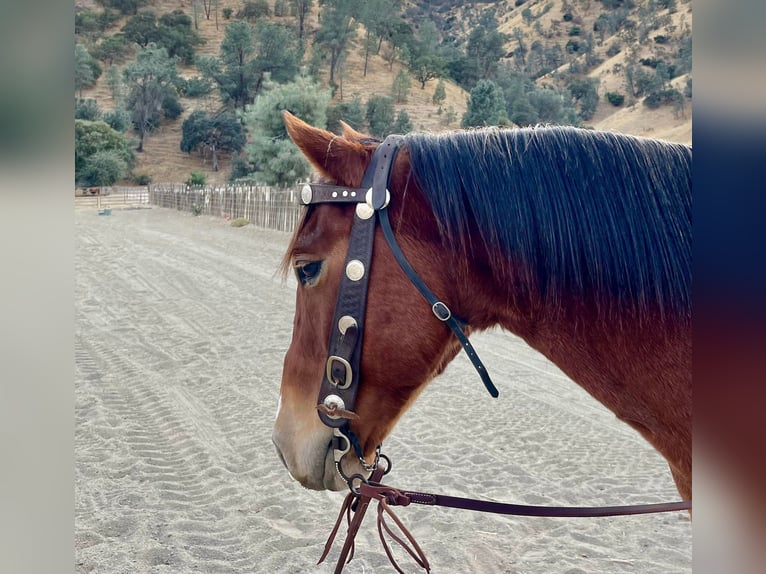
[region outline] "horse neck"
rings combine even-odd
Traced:
[[[478,330],[499,326],[517,335],[559,367],[563,372],[595,398],[653,442],[652,436],[685,434],[690,445],[691,365],[690,321],[687,317],[668,317],[657,311],[614,313],[606,318],[595,304],[577,300],[559,301],[555,306],[531,295],[518,295],[524,292],[516,277],[494,277],[479,255],[467,261],[461,274],[461,281],[455,281],[456,297],[471,328]]]

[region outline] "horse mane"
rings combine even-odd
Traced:
[[[443,243],[468,255],[475,249],[476,233],[488,253],[496,279],[513,277],[529,290],[543,297],[544,302],[560,309],[563,298],[573,295],[592,298],[601,314],[610,316],[626,310],[641,314],[651,308],[666,316],[690,315],[691,251],[691,147],[621,134],[566,127],[507,129],[492,128],[437,134],[409,134],[405,139],[414,178],[423,191],[439,225]]]

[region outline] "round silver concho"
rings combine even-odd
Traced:
[[[354,318],[349,315],[343,315],[338,321],[338,328],[341,334],[345,334],[347,329],[352,326],[356,326],[357,322]]]
[[[307,205],[310,204],[313,197],[313,193],[310,185],[307,184],[302,187],[301,192],[301,202]]]
[[[323,404],[326,408],[332,410],[336,409],[345,410],[345,404],[342,398],[336,395],[332,394],[325,397]],[[332,419],[337,419],[341,417],[338,415],[326,415]]]
[[[358,260],[352,260],[347,264],[345,272],[348,278],[353,281],[358,281],[364,276],[365,270],[364,264]]]

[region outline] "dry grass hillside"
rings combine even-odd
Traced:
[[[692,111],[690,103],[680,114],[667,106],[651,110],[637,101],[623,107],[617,108],[608,103],[604,97],[607,92],[626,92],[625,81],[621,69],[625,64],[629,50],[625,49],[611,58],[607,53],[608,46],[622,39],[615,35],[604,39],[594,52],[605,60],[588,73],[588,77],[600,78],[599,94],[600,102],[595,114],[589,124],[598,129],[609,130],[689,144],[692,138]],[[651,36],[664,32],[670,35],[691,27],[692,15],[692,3],[679,3],[676,13],[670,13],[668,9],[656,11],[658,16],[668,15],[670,22]],[[592,29],[599,13],[596,9],[597,2],[593,0],[578,1],[568,5],[583,29]],[[500,27],[502,31],[509,33],[517,27],[532,33],[531,26],[526,26],[521,15],[522,7],[529,7],[534,10],[539,9],[545,4],[545,0],[532,0],[512,11]],[[539,19],[544,27],[551,27],[556,21],[563,22],[563,4],[557,4]],[[657,46],[651,42],[637,43],[629,45],[635,48],[636,58],[652,57]],[[672,84],[682,90],[688,73],[673,79]],[[555,71],[539,79],[538,84],[554,82]]]
[[[221,106],[215,93],[204,98],[182,98],[183,113],[178,120],[163,122],[160,128],[146,137],[143,153],[138,153],[134,174],[148,174],[153,182],[174,182],[186,180],[192,171],[203,171],[209,183],[222,184],[228,179],[231,158],[223,155],[220,170],[214,173],[209,159],[180,152],[181,127],[185,118],[196,109],[217,110]],[[607,129],[691,144],[691,105],[680,114],[666,106],[653,111],[638,103],[617,108],[605,102],[603,96],[607,91],[620,89],[622,80],[617,71],[625,56],[625,50],[610,59],[604,55],[604,61],[588,75],[601,78],[600,94],[602,98],[590,125],[598,129]],[[447,97],[442,110],[452,109],[453,114],[439,113],[432,101],[436,80],[429,81],[423,90],[413,77],[407,100],[395,107],[407,111],[414,129],[420,131],[439,131],[458,128],[462,116],[466,109],[467,93],[456,84],[445,82]],[[396,63],[391,67],[379,56],[370,56],[367,77],[362,77],[363,57],[360,40],[347,56],[343,72],[342,90],[336,91],[335,100],[349,99],[358,94],[363,102],[371,95],[390,93],[393,80],[403,65]],[[548,0],[530,0],[521,6],[513,8],[513,2],[497,2],[505,9],[498,9],[500,30],[509,34],[517,27],[529,35],[536,33],[521,15],[524,7],[540,12],[546,3],[554,5],[539,19],[544,27],[550,27],[563,17],[561,3]],[[200,55],[217,56],[227,22],[221,15],[224,8],[231,8],[235,14],[246,0],[219,0],[219,17],[208,20],[198,15],[198,32],[207,42],[196,50]],[[94,87],[82,91],[84,98],[95,98],[100,108],[106,111],[114,106],[104,73]],[[147,7],[159,15],[180,9],[193,16],[191,0],[151,0]],[[585,26],[591,26],[597,15],[593,2],[574,0],[577,16]],[[691,3],[679,4],[678,12],[672,16],[672,26],[691,26]],[[307,22],[309,39],[318,26],[316,5]],[[94,0],[75,0],[78,8],[101,9]],[[188,78],[199,74],[193,66],[179,66],[180,75]],[[551,74],[539,79],[538,83],[555,83],[555,78]],[[108,32],[117,33],[124,23],[124,18]],[[610,42],[606,40],[598,49],[603,54]],[[514,49],[515,40],[510,40],[507,45],[509,52]],[[685,81],[685,76],[673,80],[679,84]],[[456,16],[460,18],[462,8],[456,8]],[[358,38],[362,38],[363,30],[358,30]]]

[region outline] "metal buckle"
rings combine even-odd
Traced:
[[[448,321],[451,317],[451,311],[442,301],[438,301],[432,305],[432,311],[436,317],[440,320],[444,322]]]
[[[341,357],[335,355],[328,357],[326,364],[326,378],[330,384],[339,389],[345,389],[349,387],[353,379],[352,367],[349,362]],[[345,369],[346,376],[344,381],[341,384],[334,380],[332,373],[332,365],[333,361],[337,361],[341,363]]]

